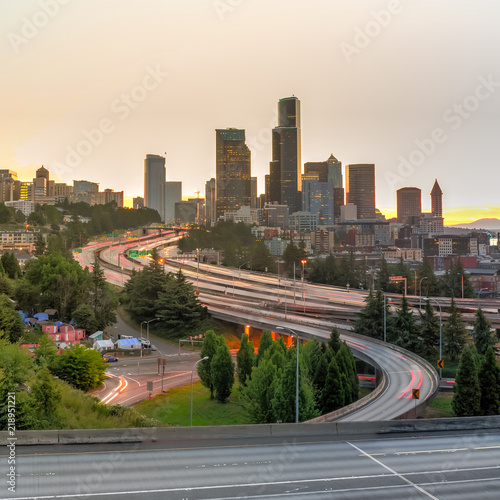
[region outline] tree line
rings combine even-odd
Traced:
[[[415,274],[407,263],[401,258],[397,264],[389,264],[383,256],[377,271],[373,273],[368,267],[365,261],[357,261],[353,252],[339,258],[331,254],[323,259],[317,258],[307,263],[307,279],[312,282],[346,287],[348,283],[353,288],[367,289],[372,288],[391,293],[405,293],[404,279],[396,283],[389,280],[390,276],[399,276],[406,279],[407,293],[414,292],[418,296],[421,290],[423,296],[462,297],[462,291],[465,298],[475,298],[474,290],[461,262],[452,262],[449,268],[441,278],[436,276],[428,258],[424,258],[416,270],[416,282]]]
[[[411,311],[407,298],[403,296],[399,307],[394,314],[383,291],[379,290],[375,293],[370,292],[365,301],[366,305],[360,312],[353,329],[356,333],[380,340],[384,340],[384,334],[387,341],[411,351],[433,362],[438,359],[438,354],[440,323],[439,317],[435,313],[431,300],[424,300],[425,307],[417,316]],[[446,316],[446,320],[442,322],[442,350],[443,358],[452,361],[458,360],[467,341],[468,337],[466,326],[452,297],[449,308],[444,308],[443,312]],[[474,341],[479,352],[484,354],[487,348],[495,342],[490,323],[486,319],[482,310],[478,309],[473,327]]]
[[[156,334],[164,337],[177,338],[184,336],[194,335],[205,331],[208,321],[208,312],[199,302],[192,284],[187,281],[181,270],[176,273],[165,273],[162,265],[153,259],[149,265],[138,271],[133,271],[131,278],[126,283],[120,297],[125,309],[129,313],[133,320],[140,324],[158,317],[158,322],[150,323]]]
[[[201,227],[190,230],[188,235],[184,237],[178,242],[178,246],[181,251],[187,253],[192,252],[198,249],[212,248],[223,251],[223,258],[222,265],[254,270],[264,272],[268,271],[272,273],[275,269],[274,261],[271,256],[269,251],[263,241],[257,240],[251,232],[251,225],[243,223],[235,223],[231,221],[222,221],[210,228]]]
[[[287,348],[282,338],[273,341],[271,333],[263,330],[256,354],[253,345],[246,333],[242,335],[238,352],[236,370],[240,385],[240,400],[255,423],[295,422],[297,347]],[[359,393],[359,384],[355,361],[351,351],[345,343],[340,341],[338,331],[333,329],[328,344],[320,343],[315,339],[302,345],[299,350],[299,420],[304,421],[340,408],[357,400]],[[199,363],[198,372],[201,381],[209,390],[212,397],[224,403],[231,393],[234,382],[234,364],[222,336],[218,336],[212,331],[208,331],[204,340],[200,356],[209,358]]]

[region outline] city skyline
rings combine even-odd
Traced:
[[[500,217],[500,206],[491,187],[497,177],[495,166],[500,107],[495,49],[500,40],[495,21],[500,13],[500,5],[487,0],[479,4],[461,0],[448,5],[427,0],[419,2],[387,1],[331,2],[327,0],[227,2],[184,1],[179,5],[151,0],[146,10],[143,5],[116,1],[54,2],[58,7],[46,12],[36,0],[1,6],[0,25],[5,36],[0,49],[4,63],[2,111],[4,115],[0,164],[27,179],[43,163],[57,180],[87,179],[126,193],[127,199],[143,195],[143,162],[146,154],[166,155],[167,181],[182,181],[184,195],[191,196],[215,175],[214,129],[245,128],[252,157],[252,176],[258,177],[258,191],[262,194],[272,155],[270,138],[277,123],[276,100],[291,94],[301,99],[301,163],[323,161],[332,154],[344,164],[375,164],[377,208],[390,217],[396,214],[396,189],[414,186],[423,189],[423,210],[430,210],[428,188],[437,176],[444,191],[443,209],[446,223],[466,222],[484,217]],[[271,48],[279,39],[287,39],[287,48],[276,58]],[[482,177],[471,182],[469,176],[479,171]],[[464,32],[463,24],[477,27]],[[294,29],[297,37],[285,36]],[[113,37],[121,43],[108,44]]]

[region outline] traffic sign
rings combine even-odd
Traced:
[[[437,363],[437,368],[441,368],[440,369],[444,368],[444,360],[438,360]]]
[[[398,281],[402,281],[404,278],[401,276],[390,276],[389,279],[389,281],[393,282]]]
[[[129,257],[133,258],[134,257],[139,257],[139,252],[136,250],[129,250],[128,253]]]
[[[412,399],[414,399],[418,400],[419,398],[419,391],[420,393],[419,389],[412,389]]]
[[[196,297],[197,295],[198,297],[200,293],[197,289],[195,292]]]
[[[153,381],[147,381],[147,391],[152,392],[153,390]]]
[[[77,248],[73,251],[76,253],[82,253],[82,248]]]

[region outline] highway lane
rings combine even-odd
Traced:
[[[500,486],[500,436],[498,432],[469,434],[449,432],[438,436],[396,435],[340,438],[327,435],[313,438],[249,439],[204,440],[195,442],[170,441],[155,443],[137,443],[106,445],[83,445],[18,447],[16,461],[17,473],[15,494],[0,494],[2,498],[32,499],[51,498],[135,498],[179,500],[218,499],[334,499],[407,500],[434,499],[444,500],[497,499]],[[1,450],[0,455],[6,456],[7,450]]]
[[[385,390],[379,398],[344,419],[369,421],[395,418],[410,411],[415,410],[416,402],[410,398],[412,389],[420,389],[419,403],[423,403],[432,396],[437,388],[436,372],[421,362],[417,362],[408,355],[399,352],[385,345],[378,344],[368,339],[362,339],[345,333],[343,337],[354,352],[370,357],[377,362],[385,373],[388,382]],[[330,321],[302,317],[296,314],[286,314],[263,309],[258,300],[252,303],[248,299],[244,304],[226,296],[213,297],[206,295],[201,297],[212,314],[221,319],[238,323],[247,323],[273,330],[277,326],[288,327],[304,333],[304,337],[315,336],[327,339],[333,325],[346,329],[345,325],[336,324]],[[252,292],[255,298],[265,299],[266,295]],[[232,271],[224,269],[223,273],[231,273]],[[344,292],[344,296],[352,294]]]

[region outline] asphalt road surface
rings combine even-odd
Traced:
[[[205,440],[194,442],[166,442],[127,444],[18,447],[16,459],[16,488],[14,493],[8,491],[4,479],[0,498],[39,499],[57,498],[179,500],[218,499],[272,499],[287,500],[308,499],[321,500],[325,499],[414,500],[434,499],[445,500],[498,499],[500,488],[500,433],[448,433],[432,436],[389,435],[337,440],[330,436],[290,439],[261,439]],[[2,469],[6,468],[7,449],[0,450]]]

